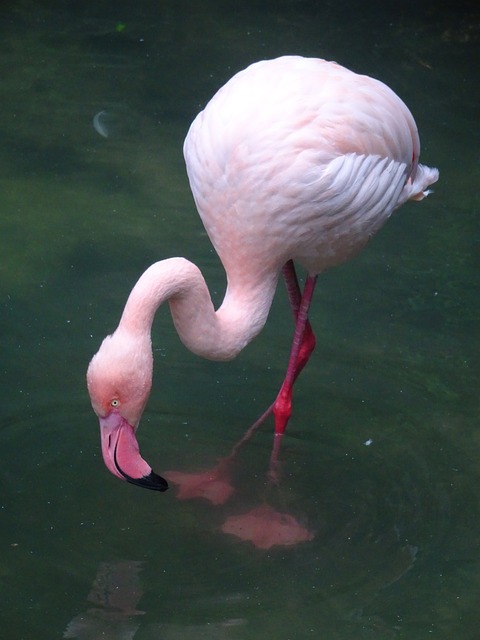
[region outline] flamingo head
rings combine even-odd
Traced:
[[[97,353],[91,360],[87,373],[87,385],[93,409],[99,418],[103,459],[108,469],[116,476],[138,486],[160,491],[165,491],[168,487],[167,482],[155,473],[141,456],[135,434],[142,414],[149,396],[151,387],[153,365],[150,339],[135,337],[117,328],[116,333],[106,337]]]

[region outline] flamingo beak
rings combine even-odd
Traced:
[[[153,490],[162,491],[168,490],[168,484],[165,479],[156,474],[141,456],[134,429],[119,413],[113,412],[100,420],[100,425],[102,453],[105,464],[112,474],[135,485]]]

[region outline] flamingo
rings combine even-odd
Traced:
[[[274,450],[277,450],[291,413],[293,384],[312,353],[316,341],[307,317],[318,274],[353,257],[384,224],[393,211],[409,200],[422,200],[429,192],[428,187],[438,179],[438,170],[419,164],[420,143],[414,117],[401,99],[382,82],[321,59],[288,56],[257,62],[230,78],[192,122],[184,144],[186,168],[196,207],[227,274],[227,288],[222,304],[216,311],[200,269],[185,258],[175,257],[156,262],[143,273],[129,295],[117,329],[104,340],[88,367],[87,384],[92,406],[99,419],[104,463],[115,476],[141,487],[163,491],[169,486],[141,456],[135,434],[151,390],[153,361],[150,330],[157,308],[167,300],[180,341],[195,354],[213,360],[231,360],[260,332],[266,321],[280,274],[284,276],[295,322],[293,341],[285,378],[277,397],[261,419],[273,412],[275,423]],[[300,264],[307,272],[303,293],[298,283],[294,263]]]

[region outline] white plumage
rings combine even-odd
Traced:
[[[282,268],[297,325],[285,381],[273,406],[276,436],[282,434],[290,416],[293,384],[314,348],[315,340],[307,316],[317,274],[352,257],[386,221],[393,211],[408,199],[419,200],[428,194],[428,186],[438,179],[438,171],[418,164],[420,145],[415,121],[405,104],[383,83],[350,71],[333,62],[291,56],[255,63],[226,82],[194,121],[185,140],[184,151],[190,185],[203,223],[227,273],[228,286],[222,306],[215,312],[202,272],[185,258],[174,258],[156,263],[145,272],[132,290],[117,331],[106,339],[89,365],[87,380],[93,407],[100,418],[103,456],[107,467],[117,476],[140,485],[162,490],[167,487],[140,456],[134,435],[150,391],[152,371],[150,329],[157,307],[168,299],[176,329],[186,346],[199,355],[217,360],[232,358],[260,332],[266,320]],[[308,271],[304,293],[300,292],[292,261],[300,262]]]

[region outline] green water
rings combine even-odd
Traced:
[[[479,385],[479,224],[479,64],[480,14],[474,3],[403,2],[389,9],[386,2],[147,2],[20,1],[3,3],[0,12],[1,117],[0,124],[0,258],[1,316],[0,454],[1,636],[10,640],[63,638],[138,640],[240,639],[477,639],[480,572],[478,389]],[[114,329],[132,284],[151,261],[182,254],[200,265],[216,301],[222,298],[225,278],[192,204],[181,153],[183,138],[193,117],[222,83],[250,62],[287,53],[325,57],[382,79],[401,95],[415,115],[422,139],[422,161],[440,168],[442,178],[427,201],[405,205],[357,259],[320,277],[311,317],[318,340],[317,350],[296,387],[293,418],[283,445],[280,487],[266,486],[271,442],[271,422],[241,449],[232,472],[236,494],[220,508],[201,500],[178,501],[174,489],[161,496],[120,482],[107,472],[101,459],[98,425],[85,390],[85,369],[103,336]],[[154,332],[156,362],[154,388],[139,434],[142,451],[155,470],[197,471],[215,466],[274,397],[287,361],[292,328],[285,294],[280,288],[265,331],[233,363],[209,363],[187,352],[177,338],[167,311],[159,313]],[[263,551],[220,531],[224,520],[264,502],[292,515],[316,535],[312,541]],[[101,110],[108,137],[98,134],[91,121]]]

